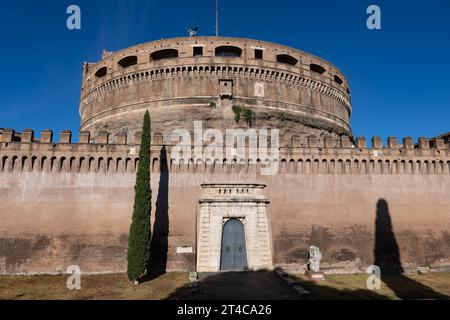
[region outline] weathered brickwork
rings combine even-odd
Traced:
[[[265,194],[270,201],[268,208],[272,229],[274,265],[300,269],[306,267],[308,245],[317,244],[324,252],[324,267],[341,272],[354,272],[373,262],[374,234],[377,201],[384,198],[387,202],[405,267],[412,268],[418,265],[432,265],[439,268],[449,266],[450,248],[450,149],[438,141],[431,143],[424,138],[415,148],[412,139],[407,138],[401,143],[394,143],[393,139],[382,148],[378,138],[373,138],[373,144],[381,148],[367,148],[361,137],[354,146],[347,138],[331,142],[317,137],[301,141],[294,139],[292,148],[281,148],[279,174],[272,176],[260,176],[260,163],[224,163],[223,159],[194,159],[188,164],[174,165],[170,156],[173,145],[166,145],[163,154],[161,145],[152,146],[152,158],[153,220],[158,213],[156,201],[168,202],[168,268],[172,270],[192,270],[195,266],[195,252],[186,254],[175,253],[178,246],[190,246],[195,248],[196,213],[202,193],[201,184],[223,182],[262,183],[268,185]],[[78,264],[87,272],[123,271],[126,265],[127,234],[132,210],[134,174],[138,161],[139,145],[107,143],[121,137],[105,138],[104,143],[82,143],[88,141],[84,135],[80,137],[81,143],[59,143],[53,141],[51,132],[47,130],[47,142],[15,142],[12,134],[0,144],[1,237],[0,251],[2,272],[14,273],[27,272],[57,272],[72,264]],[[166,191],[161,186],[161,169],[167,170]],[[62,140],[68,142],[67,132],[63,132]]]

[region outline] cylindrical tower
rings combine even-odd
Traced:
[[[255,128],[279,128],[281,145],[288,145],[294,136],[315,135],[351,135],[349,120],[351,113],[350,91],[348,81],[336,67],[323,59],[289,47],[262,41],[238,38],[220,37],[180,37],[137,45],[114,53],[105,51],[100,62],[84,64],[80,107],[81,131],[89,131],[94,139],[102,130],[113,134],[127,132],[132,140],[133,133],[140,130],[145,110],[150,110],[152,121],[152,131],[161,133],[167,141],[172,131],[178,128],[193,129],[193,121],[202,120],[204,128],[247,128],[250,124],[243,119],[237,123],[233,106],[252,111],[257,119],[250,125]]]

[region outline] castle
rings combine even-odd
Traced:
[[[81,125],[78,142],[73,142],[71,131],[61,131],[57,143],[51,130],[42,131],[38,140],[30,128],[18,133],[11,129],[0,129],[0,273],[59,273],[76,264],[86,273],[122,272],[126,269],[127,240],[133,206],[135,174],[139,159],[140,130],[144,111],[150,110],[153,135],[151,177],[152,185],[153,267],[166,270],[213,271],[242,268],[254,270],[278,268],[305,271],[309,245],[319,246],[323,254],[322,268],[327,272],[360,272],[384,255],[386,264],[390,261],[389,255],[396,255],[403,269],[409,271],[421,266],[429,266],[436,271],[450,268],[450,147],[448,135],[432,139],[422,138],[416,143],[409,137],[400,140],[392,136],[385,142],[374,136],[370,149],[365,138],[353,136],[350,126],[352,108],[349,83],[340,70],[325,60],[292,48],[262,41],[238,38],[194,36],[161,40],[134,46],[118,52],[104,51],[101,62],[84,64],[80,106]],[[204,128],[226,129],[275,128],[280,132],[277,162],[278,172],[274,175],[261,175],[264,158],[256,161],[231,158],[193,158],[179,164],[171,156],[175,143],[172,133],[177,129],[194,130],[194,121],[201,121]],[[398,252],[392,253],[389,244],[383,244],[384,235],[398,243]],[[237,118],[236,109],[252,112],[252,120]]]

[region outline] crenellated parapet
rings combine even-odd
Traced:
[[[47,129],[42,131],[39,139],[36,139],[34,135],[34,131],[30,129],[25,129],[22,133],[17,132],[13,129],[3,129],[1,142],[8,143],[14,142],[44,144],[74,144],[78,145],[89,144],[95,145],[100,144],[128,145],[128,137],[127,133],[120,133],[112,135],[105,131],[99,133],[93,141],[90,132],[84,131],[79,133],[79,142],[72,142],[72,130],[64,130],[59,133],[59,140],[54,139],[54,134],[52,130]],[[133,145],[140,145],[141,133],[137,131],[134,135]],[[162,144],[162,137],[158,132],[152,135],[154,140],[158,144]]]
[[[161,170],[161,163],[164,163],[164,168],[174,173],[185,173],[260,174],[262,166],[266,166],[268,162],[277,164],[279,169],[277,174],[450,174],[450,147],[442,138],[419,138],[416,144],[410,136],[400,140],[391,136],[384,142],[380,137],[373,137],[371,141],[372,147],[368,148],[367,139],[358,136],[354,141],[346,136],[340,138],[311,136],[305,137],[293,137],[291,146],[279,148],[279,157],[275,159],[258,159],[254,160],[217,158],[192,158],[186,161],[175,161],[171,154],[176,143],[167,140],[159,133],[153,133],[152,158],[152,171],[156,173]],[[42,131],[39,139],[35,139],[33,130],[28,129],[19,134],[11,129],[3,129],[0,147],[0,173],[17,172],[91,173],[101,173],[110,174],[135,172],[139,159],[139,144],[142,134],[136,133],[133,143],[128,142],[126,133],[112,135],[102,131],[92,142],[89,132],[80,132],[78,142],[72,142],[72,132],[67,130],[59,132],[59,141],[55,141],[53,131],[49,130]]]
[[[262,69],[258,66],[250,67],[243,67],[239,64],[234,65],[202,65],[170,66],[170,68],[139,71],[135,73],[125,75],[100,84],[99,86],[86,93],[81,99],[80,108],[81,113],[85,112],[86,108],[89,104],[100,96],[109,94],[123,88],[151,81],[155,81],[167,79],[179,79],[183,77],[190,77],[194,78],[201,77],[233,77],[263,81],[275,81],[281,84],[288,84],[304,88],[310,89],[320,94],[326,95],[342,103],[351,113],[351,102],[349,97],[343,92],[329,84],[324,84],[317,80],[286,71],[282,72],[275,69],[266,68]],[[348,127],[348,123],[341,119],[343,125]],[[323,112],[319,109],[318,112]]]
[[[139,130],[144,113],[149,110],[152,117],[152,128],[166,135],[176,129],[191,126],[194,121],[208,122],[208,127],[223,130],[230,128],[246,128],[246,121],[235,121],[236,117],[232,108],[236,106],[252,111],[255,119],[252,123],[253,128],[280,127],[280,138],[284,146],[288,145],[288,140],[292,135],[306,133],[319,135],[324,132],[332,134],[352,136],[350,122],[352,108],[349,82],[341,71],[328,61],[297,49],[269,42],[242,38],[218,37],[182,37],[155,41],[137,45],[115,52],[103,52],[102,59],[94,63],[84,63],[79,112],[81,120],[80,131],[89,131],[94,139],[106,127],[110,133],[128,132],[131,136]]]

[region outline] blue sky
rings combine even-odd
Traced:
[[[354,134],[369,137],[376,135],[385,138],[389,136],[431,137],[450,130],[450,0],[411,1],[401,0],[381,0],[311,1],[289,0],[268,1],[246,0],[221,0],[221,35],[253,38],[285,44],[322,57],[339,67],[350,81],[353,107],[351,122]],[[77,133],[79,123],[78,106],[80,93],[81,67],[84,61],[94,62],[99,60],[103,49],[117,50],[136,44],[158,39],[186,35],[186,26],[200,26],[200,35],[213,35],[215,23],[215,0],[180,1],[112,0],[38,0],[0,1],[0,59],[1,63],[0,92],[0,127],[13,128],[19,131],[30,127],[38,133],[47,128],[57,131],[70,129]],[[66,27],[66,8],[72,4],[80,5],[82,13],[82,30],[70,32]],[[371,4],[380,5],[382,12],[382,30],[371,31],[366,28],[366,8]]]

